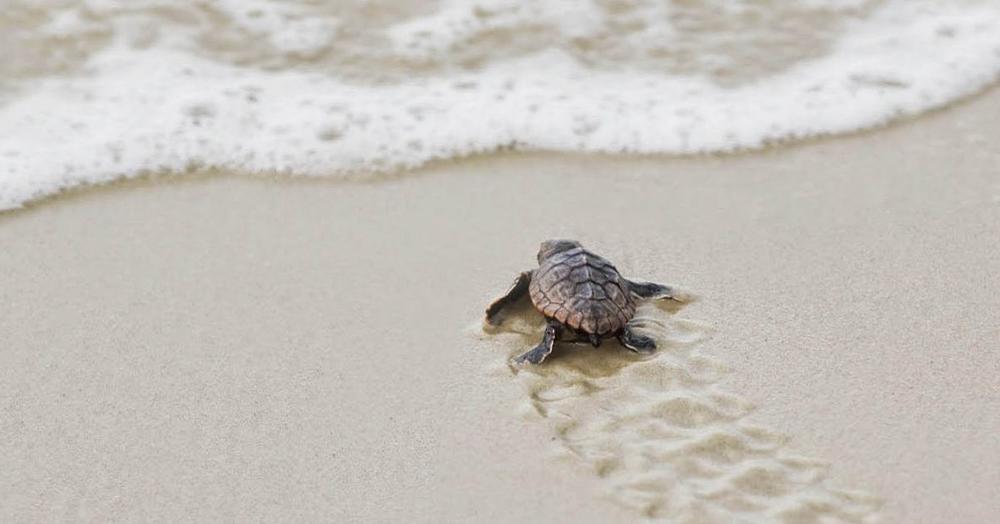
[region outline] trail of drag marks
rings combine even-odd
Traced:
[[[731,370],[722,362],[706,353],[713,331],[705,323],[681,317],[677,303],[644,304],[636,314],[639,327],[657,340],[659,351],[648,358],[632,354],[611,340],[598,349],[582,344],[560,344],[544,365],[520,369],[510,368],[525,391],[524,416],[548,423],[557,438],[557,457],[582,461],[605,481],[608,497],[650,519],[681,523],[775,522],[780,523],[876,523],[881,501],[872,495],[833,487],[828,479],[828,463],[799,455],[787,448],[789,437],[745,420],[754,408],[747,400],[722,390],[716,383]],[[501,326],[481,335],[483,340],[503,348],[506,360],[537,344],[544,323],[525,300],[507,314]]]

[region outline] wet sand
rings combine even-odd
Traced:
[[[0,518],[5,521],[72,520],[295,520],[357,522],[606,522],[675,515],[696,522],[720,514],[807,521],[825,513],[846,521],[872,519],[880,506],[884,522],[987,522],[999,519],[998,391],[1000,330],[1000,145],[1000,93],[995,91],[958,106],[880,131],[739,156],[678,159],[508,153],[441,164],[370,185],[218,175],[128,184],[74,193],[0,216],[0,471]],[[580,347],[557,350],[550,367],[512,375],[505,358],[524,349],[531,319],[513,319],[508,331],[485,335],[477,329],[483,306],[520,270],[530,267],[540,239],[572,236],[613,260],[625,274],[681,285],[700,299],[679,310],[649,309],[649,324],[664,348],[654,360],[636,360],[611,343],[589,357]]]

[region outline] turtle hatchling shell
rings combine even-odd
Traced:
[[[553,318],[571,328],[588,334],[603,335],[614,334],[625,326],[635,313],[635,303],[626,281],[609,261],[582,248],[574,248],[550,257],[542,262],[532,278],[529,290],[531,299],[537,309],[549,318]]]

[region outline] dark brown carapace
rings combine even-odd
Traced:
[[[550,240],[542,243],[538,255],[539,266],[536,270],[522,272],[507,293],[492,303],[486,310],[486,322],[497,325],[499,312],[528,292],[535,307],[548,321],[542,342],[536,347],[515,359],[515,363],[540,363],[551,353],[555,341],[567,330],[587,338],[596,348],[605,337],[616,337],[625,347],[638,352],[648,352],[655,349],[655,343],[651,338],[633,332],[630,323],[635,314],[637,303],[639,299],[675,299],[671,287],[653,283],[632,281],[624,278],[608,260],[585,249],[580,243],[570,240]]]
[[[566,249],[546,251],[545,256],[539,260],[540,266],[534,273],[529,288],[530,298],[537,309],[547,318],[554,319],[577,332],[588,335],[607,336],[622,330],[635,313],[636,301],[629,289],[629,284],[609,261],[575,243],[565,245]]]

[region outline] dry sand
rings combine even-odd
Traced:
[[[825,513],[849,520],[871,518],[880,498],[885,522],[979,523],[1000,521],[1000,390],[1000,144],[1000,91],[886,130],[741,156],[688,159],[511,154],[440,164],[397,179],[368,184],[213,176],[80,192],[0,216],[0,516],[3,522],[69,520],[427,522],[629,522],[647,515],[707,520],[711,514],[760,520],[764,514],[806,521]],[[564,347],[546,368],[512,375],[504,360],[531,342],[525,317],[512,316],[506,331],[486,336],[476,329],[483,306],[520,270],[531,266],[538,241],[555,236],[575,237],[615,261],[626,274],[683,285],[701,300],[678,311],[653,308],[643,314],[664,348],[655,359],[638,361],[610,343],[599,351]],[[832,464],[828,481],[809,456]]]

